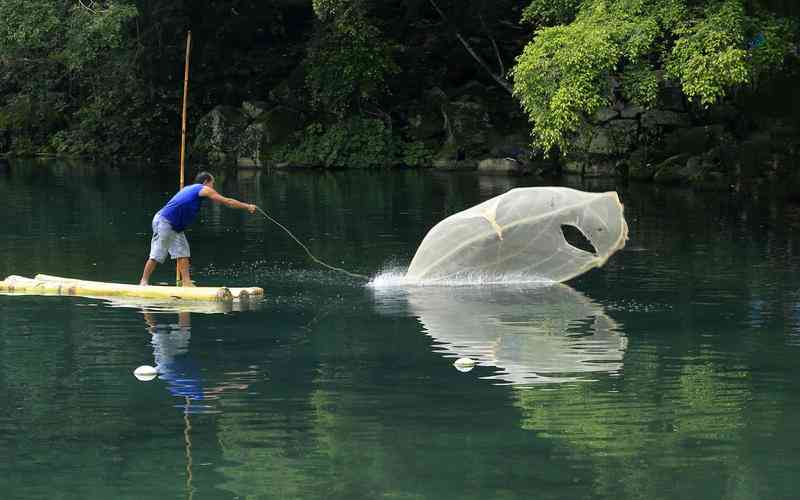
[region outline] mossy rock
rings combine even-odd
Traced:
[[[284,146],[292,142],[296,133],[304,128],[305,124],[305,118],[303,114],[284,106],[278,106],[259,115],[254,125],[258,125],[261,129],[260,146],[260,159],[262,164],[267,165],[272,165],[272,154],[276,149]]]
[[[193,146],[194,153],[206,159],[210,164],[222,164],[235,161],[243,134],[248,124],[245,116],[239,109],[228,106],[217,106],[202,118],[198,124]]]
[[[488,140],[491,127],[486,106],[477,102],[461,101],[455,101],[446,106],[448,140],[456,144],[458,149],[464,152],[467,158],[474,159],[488,151]]]
[[[444,134],[442,109],[433,101],[424,100],[411,102],[404,110],[398,110],[407,123],[403,130],[412,141],[427,140]]]
[[[701,191],[723,192],[730,191],[736,182],[729,176],[720,172],[713,172],[707,172],[700,178],[695,180],[692,184],[695,189]]]
[[[652,179],[657,183],[662,184],[677,184],[688,183],[692,178],[694,171],[687,163],[690,158],[689,154],[680,154],[671,157],[662,162],[655,167],[655,172]]]
[[[705,126],[678,129],[664,136],[663,145],[663,150],[667,155],[672,156],[684,153],[695,155],[703,154],[711,148],[721,143],[725,135],[725,128],[721,125],[709,125]]]
[[[638,138],[638,120],[628,119],[613,120],[602,126],[593,128],[590,132],[591,138],[588,142],[587,152],[594,154],[613,155],[621,155],[626,153],[635,145]]]
[[[635,180],[649,181],[652,180],[656,171],[656,167],[651,156],[645,148],[639,148],[633,152],[624,159],[624,163],[623,170],[627,171],[628,178]]]

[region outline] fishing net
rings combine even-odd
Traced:
[[[627,238],[628,229],[617,192],[591,193],[561,187],[535,187],[513,189],[501,195],[444,219],[429,231],[417,251],[405,276],[406,282],[477,281],[485,282],[508,281],[567,281],[595,267],[602,266],[612,254],[623,247]],[[589,241],[585,248],[579,248],[566,240],[564,228],[575,230]]]

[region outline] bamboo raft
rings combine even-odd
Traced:
[[[256,287],[239,288],[219,287],[186,287],[164,286],[146,286],[90,281],[39,274],[33,278],[29,278],[13,275],[0,282],[0,292],[11,293],[78,296],[93,297],[121,297],[162,300],[226,302],[241,301],[262,297],[264,293],[262,288]]]

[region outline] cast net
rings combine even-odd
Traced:
[[[627,238],[628,228],[623,213],[623,207],[616,192],[590,193],[563,187],[516,188],[444,219],[428,232],[413,258],[405,277],[406,282],[441,282],[566,281],[604,264],[611,255],[623,247]],[[570,227],[579,231],[588,241],[587,249],[579,248],[568,242],[564,230]]]

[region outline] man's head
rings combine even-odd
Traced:
[[[202,185],[213,187],[214,183],[214,176],[206,171],[201,171],[196,175],[195,180],[195,184],[204,184]]]

